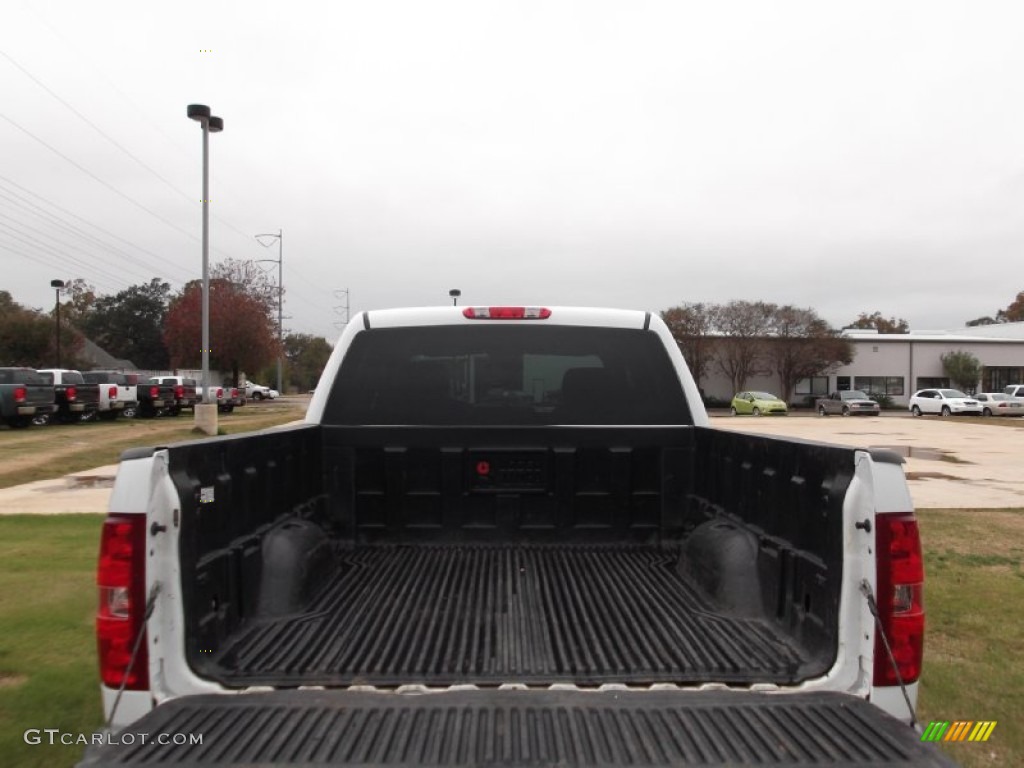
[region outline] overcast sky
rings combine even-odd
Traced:
[[[225,121],[225,132],[211,136],[211,260],[276,258],[276,246],[264,249],[251,236],[284,229],[285,328],[334,338],[346,287],[353,310],[446,303],[449,288],[461,288],[464,302],[598,305],[660,310],[684,301],[764,300],[812,307],[838,327],[865,310],[906,317],[914,329],[951,328],[1006,306],[1024,286],[1024,4],[1007,3],[883,2],[443,2],[25,2],[6,2],[0,37],[0,241],[1,287],[32,307],[52,306],[51,279],[82,277],[107,294],[160,275],[177,287],[201,273],[201,131],[185,114],[188,103],[206,103]]]

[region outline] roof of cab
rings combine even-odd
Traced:
[[[648,313],[640,310],[576,307],[546,306],[551,312],[550,317],[543,319],[525,319],[507,320],[473,319],[465,317],[463,313],[467,306],[499,306],[491,305],[468,304],[464,306],[450,306],[371,310],[363,314],[362,318],[354,318],[355,322],[372,329],[398,327],[470,324],[496,324],[523,323],[556,325],[589,326],[642,329],[649,324]],[[541,305],[499,305],[504,306],[528,306],[533,307]]]

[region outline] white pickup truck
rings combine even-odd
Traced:
[[[918,530],[899,455],[888,451],[781,440],[712,428],[680,351],[660,317],[639,311],[501,306],[386,310],[360,313],[345,327],[301,425],[124,453],[112,495],[100,551],[98,632],[103,704],[112,729],[133,735],[89,750],[82,765],[301,765],[450,766],[629,765],[948,765],[948,761],[911,727],[924,648],[923,569]]]

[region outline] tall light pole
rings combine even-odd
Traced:
[[[55,290],[55,330],[56,352],[56,368],[61,369],[61,350],[60,327],[60,303],[59,298],[60,292],[66,285],[63,280],[53,279],[50,284]]]
[[[209,152],[209,133],[223,131],[223,119],[211,115],[211,109],[207,105],[194,104],[187,107],[187,116],[201,124],[203,139],[202,241],[202,371],[203,405],[208,406],[210,382],[209,359],[210,350],[209,327]],[[216,434],[216,404],[212,404],[212,412],[207,408],[203,409],[205,415],[201,420],[199,408],[195,410],[197,423],[203,419],[205,424],[204,431],[211,434]]]
[[[453,301],[453,306],[456,306],[458,299],[461,295],[461,291],[458,289],[450,289],[449,294]]]
[[[260,234],[255,236],[258,242],[266,248],[270,245],[259,240],[264,237],[277,239],[279,247],[279,256],[277,260],[271,259],[259,260],[257,261],[277,262],[279,270],[278,292],[278,335],[279,351],[277,361],[277,392],[284,395],[282,376],[283,336],[282,312],[283,292],[283,230],[279,229],[279,233]]]

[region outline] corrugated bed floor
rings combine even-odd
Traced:
[[[573,681],[577,683],[687,681],[790,682],[806,656],[767,622],[718,616],[676,570],[674,555],[655,547],[449,546],[368,546],[342,554],[342,569],[305,614],[248,623],[204,664],[204,673],[235,684],[429,684]]]

